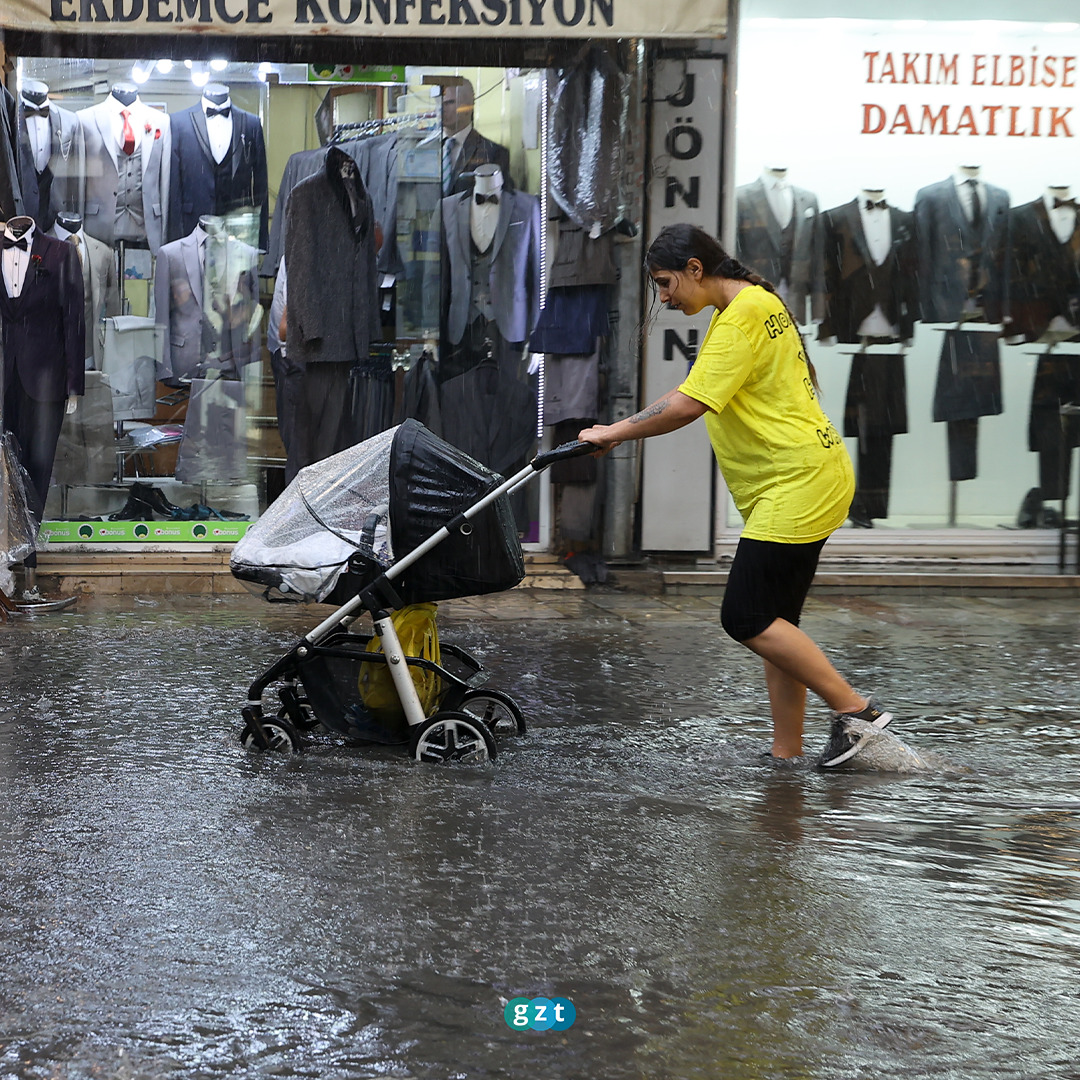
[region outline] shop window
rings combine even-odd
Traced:
[[[24,211],[36,231],[72,245],[83,307],[58,294],[55,318],[83,323],[60,363],[76,392],[57,436],[43,518],[52,540],[230,540],[259,515],[300,469],[411,416],[500,472],[511,473],[536,452],[543,360],[528,347],[545,295],[545,70],[397,66],[378,70],[342,65],[20,58],[13,83],[13,141]],[[533,484],[515,507],[523,540],[539,540],[539,491]]]

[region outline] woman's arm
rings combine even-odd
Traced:
[[[642,439],[680,429],[707,412],[706,405],[682,393],[677,389],[673,389],[634,415],[610,425],[596,425],[582,430],[578,435],[579,440],[593,443],[598,446],[600,454],[605,454],[622,442],[634,439]]]

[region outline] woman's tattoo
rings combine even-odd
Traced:
[[[669,406],[669,401],[665,398],[655,402],[638,413],[628,418],[628,423],[635,424],[662,413]]]

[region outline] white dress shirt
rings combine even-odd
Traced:
[[[763,178],[767,200],[775,218],[782,229],[786,228],[791,221],[794,209],[794,197],[790,183],[784,178],[780,178],[766,173]]]
[[[1049,191],[1044,193],[1043,198],[1053,232],[1060,243],[1064,244],[1070,241],[1076,228],[1077,214],[1075,205],[1054,208],[1055,195]]]
[[[25,123],[35,169],[39,175],[44,171],[51,157],[51,129],[50,118],[37,115],[26,115]],[[23,105],[29,108],[39,108],[36,104],[23,98]]]
[[[232,142],[233,124],[231,99],[227,97],[220,106],[203,98],[201,103],[205,114],[210,108],[231,108],[228,116],[206,116],[207,130],[212,155],[216,163],[220,164],[228,154]]]
[[[958,173],[954,177],[961,206],[968,221],[972,221],[974,212],[973,195],[973,190],[977,190],[983,217],[986,213],[986,184],[979,180]],[[975,179],[975,184],[968,183],[969,179]]]
[[[8,296],[12,298],[18,298],[23,290],[31,259],[31,253],[35,228],[32,224],[20,239],[25,239],[27,243],[27,250],[17,247],[4,248],[2,254],[2,265],[4,285]],[[4,234],[14,239],[18,238],[8,229]]]
[[[887,207],[877,207],[867,208],[868,201],[882,201],[880,198],[873,200],[864,191],[858,198],[860,218],[869,253],[875,265],[880,266],[887,260],[891,247],[891,216]],[[858,335],[869,337],[898,337],[898,328],[889,322],[879,303],[870,314],[863,320],[858,329]]]

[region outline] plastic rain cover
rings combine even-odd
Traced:
[[[35,551],[36,526],[28,508],[27,491],[29,479],[16,454],[12,436],[9,432],[0,438],[0,590],[10,597],[14,591],[14,577],[11,571],[11,566],[22,561]]]
[[[356,553],[385,569],[393,560],[389,523],[390,479],[390,452],[396,428],[392,428],[302,470],[234,547],[230,565],[234,576],[269,596],[269,590],[296,601],[322,601],[332,590]]]

